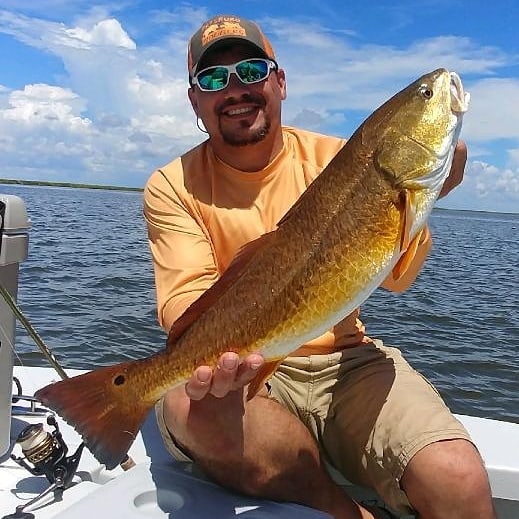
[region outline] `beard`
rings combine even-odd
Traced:
[[[219,123],[219,129],[224,142],[229,145],[239,147],[254,144],[263,140],[268,135],[271,125],[270,117],[266,117],[263,125],[259,128],[250,132],[246,135],[238,135],[234,132],[228,131],[223,128],[221,123]],[[247,129],[249,126],[245,121],[241,124],[243,129]]]
[[[221,117],[219,118],[218,127],[223,140],[228,145],[240,147],[254,144],[263,140],[269,133],[271,126],[271,119],[264,111],[264,122],[260,127],[254,130],[250,129],[250,124],[246,121],[242,121],[241,128],[245,131],[249,129],[245,134],[238,134],[234,131],[226,129],[222,123]],[[238,101],[230,99],[217,109],[220,114],[224,109],[241,102],[249,102],[256,103],[262,110],[266,104],[265,100],[260,96],[252,94],[246,94]]]

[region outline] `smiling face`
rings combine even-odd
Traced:
[[[270,140],[274,142],[281,134],[281,104],[286,96],[284,70],[270,72],[267,79],[261,82],[247,85],[241,82],[235,74],[231,74],[228,86],[222,90],[214,92],[203,92],[196,86],[191,87],[188,92],[191,103],[195,112],[201,119],[210,136],[212,143],[216,150],[223,146],[244,146]],[[254,47],[245,43],[238,43],[208,51],[197,70],[216,65],[230,65],[245,59],[262,57]]]

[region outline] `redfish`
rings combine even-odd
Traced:
[[[268,363],[248,389],[251,396],[280,361],[305,343],[321,335],[362,304],[387,276],[399,277],[405,268],[452,164],[453,154],[469,99],[457,74],[439,69],[421,77],[390,99],[368,117],[339,152],[281,220],[275,230],[246,245],[219,280],[185,311],[172,326],[165,348],[150,357],[106,367],[44,387],[35,393],[37,398],[75,427],[98,460],[111,469],[123,459],[151,407],[168,390],[186,382],[195,368],[201,365],[215,366],[222,352],[235,351],[242,357],[253,352],[260,352]]]

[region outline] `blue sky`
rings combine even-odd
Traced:
[[[495,2],[444,0],[383,0],[378,2],[311,0],[244,0],[240,2],[209,1],[204,3],[123,0],[100,3],[90,0],[0,0],[0,177],[133,186],[143,186],[151,171],[203,140],[187,100],[186,41],[204,20],[216,14],[237,14],[258,21],[274,45],[279,63],[287,72],[288,97],[283,108],[284,123],[346,137],[383,101],[424,73],[442,66],[459,73],[471,97],[471,107],[464,120],[462,136],[470,148],[464,184],[439,203],[442,207],[519,213],[519,38],[517,34],[519,2],[512,0]]]

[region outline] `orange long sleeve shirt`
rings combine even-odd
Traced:
[[[208,140],[153,173],[147,183],[144,195],[144,210],[154,267],[159,323],[167,331],[188,306],[213,284],[229,265],[238,250],[246,243],[275,228],[281,218],[342,147],[346,140],[287,127],[283,127],[283,149],[265,169],[255,172],[239,171],[220,161],[214,154]],[[302,346],[296,354],[324,353],[360,344],[368,340],[357,309],[325,334]],[[425,229],[422,233],[417,251],[404,275],[398,280],[387,279],[383,286],[392,290],[404,290],[415,280],[430,247],[430,233]]]

